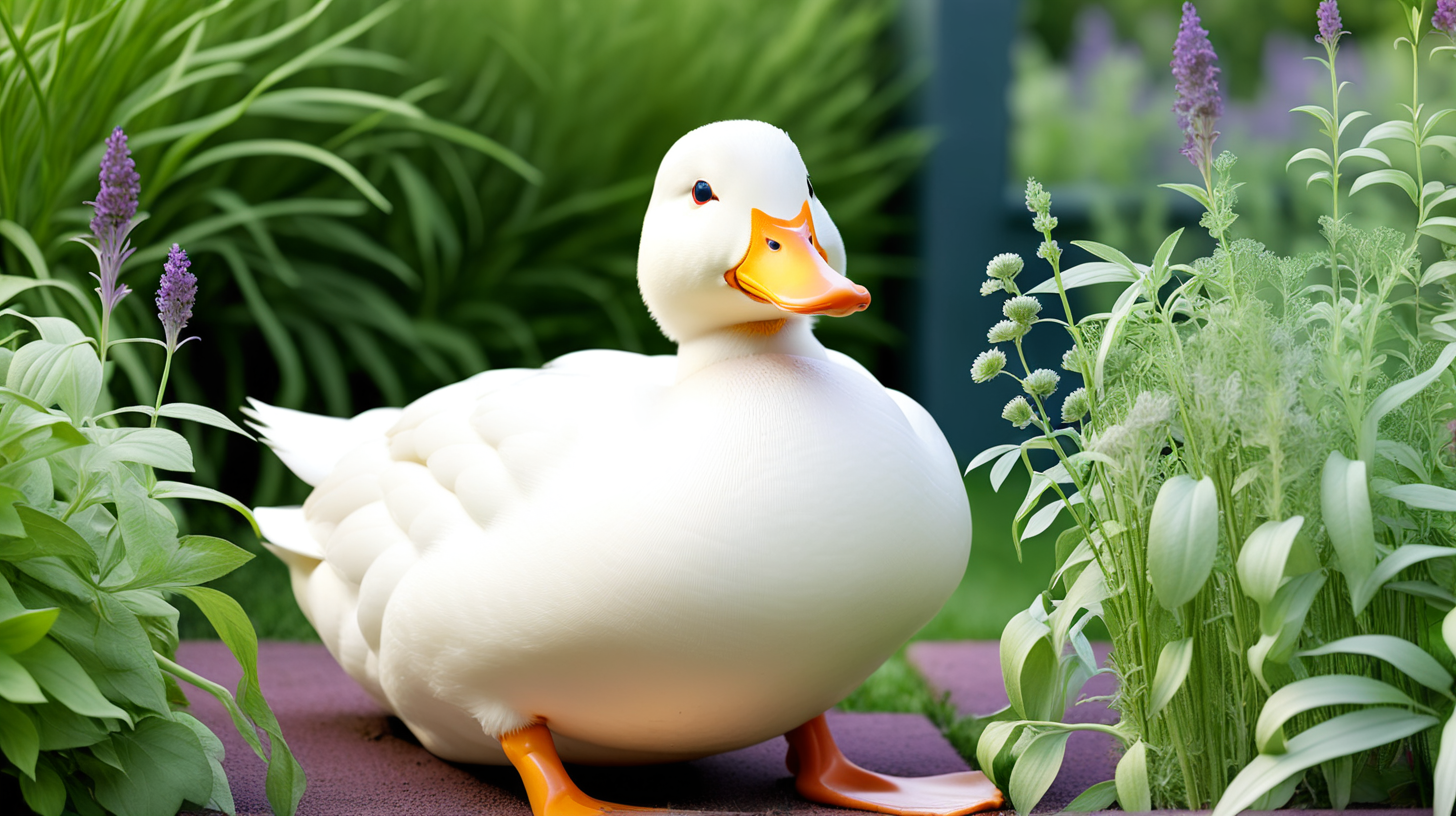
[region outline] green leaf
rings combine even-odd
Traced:
[[[235,816],[235,807],[227,777],[222,762],[225,757],[225,749],[219,738],[204,724],[190,715],[180,711],[173,714],[174,719],[189,728],[198,739],[202,746],[212,772],[212,789],[209,799],[197,802],[212,810],[218,810],[231,816]]]
[[[1137,276],[1118,263],[1098,262],[1087,262],[1073,267],[1060,273],[1063,289],[1070,290],[1100,283],[1115,282],[1132,282],[1138,280]],[[1026,294],[1039,294],[1054,293],[1058,291],[1056,278],[1052,277],[1045,280],[1026,292]]]
[[[223,493],[203,486],[172,481],[159,480],[152,489],[151,496],[155,499],[194,499],[214,502],[228,507],[238,512],[249,522],[255,533],[262,535],[250,509],[240,501]]]
[[[1192,663],[1194,642],[1192,636],[1167,643],[1161,650],[1152,687],[1151,700],[1148,711],[1148,718],[1151,719],[1163,710],[1182,686],[1190,670]]]
[[[1107,810],[1117,799],[1116,785],[1115,780],[1107,780],[1091,786],[1077,797],[1063,809],[1063,812],[1093,812]]]
[[[1269,521],[1262,524],[1250,534],[1239,555],[1237,566],[1240,588],[1261,607],[1271,604],[1282,583],[1288,558],[1304,520],[1302,516],[1294,516],[1284,521]]]
[[[1418,203],[1419,196],[1414,178],[1404,171],[1393,169],[1381,169],[1364,173],[1357,178],[1351,187],[1350,194],[1353,195],[1366,188],[1379,184],[1388,184],[1398,187],[1404,191],[1413,203]]]
[[[1410,121],[1391,120],[1377,125],[1370,129],[1362,139],[1360,147],[1365,147],[1377,141],[1392,140],[1404,141],[1412,145],[1416,144],[1414,125]]]
[[[1362,422],[1360,442],[1360,459],[1371,462],[1378,431],[1378,423],[1386,414],[1403,404],[1437,379],[1441,373],[1449,369],[1456,356],[1456,343],[1449,343],[1444,347],[1431,367],[1414,377],[1391,386],[1381,393],[1370,406]]]
[[[995,720],[986,725],[977,741],[977,763],[980,769],[992,783],[1002,788],[1006,787],[1013,761],[1013,749],[1026,727],[1024,723],[1018,722]]]
[[[1256,756],[1232,781],[1213,810],[1212,816],[1233,816],[1248,808],[1266,793],[1278,787],[1296,773],[1335,758],[1364,751],[1405,738],[1439,723],[1435,717],[1413,714],[1397,708],[1371,708],[1339,716],[1310,728],[1289,740],[1287,753]]]
[[[129,429],[117,435],[110,441],[100,443],[104,445],[92,460],[92,466],[99,469],[107,465],[120,462],[141,464],[172,471],[189,472],[193,470],[191,450],[185,438],[175,432],[158,428]]]
[[[208,582],[231,572],[252,559],[253,555],[221,538],[194,535],[181,538],[177,549],[164,569],[145,585],[158,588],[189,586]]]
[[[1442,636],[1449,650],[1456,654],[1456,610],[1453,610],[1444,617],[1442,625]]]
[[[205,802],[209,800],[213,780],[212,771],[198,738],[186,725],[159,717],[145,717],[138,722],[134,731],[115,733],[110,740],[123,770],[118,771],[108,765],[94,761],[83,766],[95,783],[95,795],[98,802],[118,816],[151,816],[176,813],[184,801]]]
[[[72,561],[89,570],[95,570],[98,566],[97,554],[90,544],[67,524],[54,517],[28,506],[18,506],[14,509],[24,525],[28,538],[0,543],[0,552],[4,552],[9,558],[30,558],[54,556]]]
[[[1204,188],[1192,184],[1176,183],[1164,183],[1157,185],[1161,188],[1165,188],[1179,192],[1191,198],[1197,202],[1206,210],[1211,210],[1212,208],[1207,192]]]
[[[1147,750],[1146,744],[1140,740],[1126,751],[1117,764],[1114,781],[1117,793],[1117,798],[1121,809],[1127,812],[1146,812],[1152,810],[1151,797],[1146,754]]]
[[[1010,776],[1008,792],[1019,816],[1030,814],[1048,790],[1060,770],[1070,732],[1060,731],[1040,734],[1029,743],[1018,758]]]
[[[1268,699],[1260,713],[1255,730],[1256,745],[1260,753],[1271,754],[1282,753],[1286,750],[1283,725],[1299,714],[1322,707],[1336,705],[1393,705],[1426,710],[1402,691],[1382,681],[1366,677],[1350,675],[1325,675],[1299,680],[1281,688]]]
[[[1456,801],[1456,713],[1443,726],[1439,749],[1433,774],[1434,783],[1433,796],[1433,816],[1452,816]]]
[[[1378,491],[1383,495],[1400,501],[1411,507],[1446,512],[1456,512],[1456,491],[1428,484],[1405,484],[1388,487]]]
[[[1317,181],[1322,181],[1333,188],[1333,176],[1330,171],[1316,171],[1307,177],[1306,184],[1307,188]]]
[[[1310,657],[1334,654],[1360,654],[1378,658],[1391,664],[1417,682],[1452,699],[1456,699],[1451,693],[1452,677],[1435,658],[1415,644],[1394,635],[1354,635],[1337,640],[1315,649],[1298,652],[1300,657]]]
[[[1141,277],[1142,273],[1147,268],[1141,268],[1118,249],[1107,245],[1092,241],[1072,240],[1072,244],[1104,260],[1120,266],[1136,279]]]
[[[1348,756],[1335,759],[1321,764],[1321,770],[1324,775],[1333,810],[1344,811],[1349,806],[1354,778],[1353,758]]]
[[[130,724],[133,720],[128,713],[114,705],[101,694],[96,684],[74,657],[52,639],[44,638],[29,649],[15,657],[31,675],[42,689],[54,699],[78,714],[95,717],[120,719]]]
[[[1380,588],[1402,571],[1412,565],[1436,558],[1456,556],[1456,548],[1428,545],[1408,544],[1398,548],[1381,560],[1370,576],[1356,591],[1354,609],[1357,615],[1365,608]]]
[[[35,714],[38,721],[42,751],[64,750],[91,746],[107,738],[108,732],[102,721],[76,714],[59,703],[47,703],[28,707],[30,711]]]
[[[990,461],[1011,451],[1018,451],[1020,446],[1016,444],[1001,444],[981,451],[971,460],[965,471],[967,475],[973,470]]]
[[[1333,167],[1333,161],[1327,152],[1319,148],[1307,148],[1298,152],[1287,161],[1286,166],[1286,172],[1294,163],[1305,160],[1318,160],[1328,167]]]
[[[1151,512],[1147,537],[1147,567],[1149,580],[1160,604],[1170,611],[1175,611],[1197,595],[1210,574],[1218,548],[1218,502],[1213,480],[1207,477],[1196,481],[1189,476],[1180,474],[1169,479],[1161,486]]]
[[[1080,574],[1063,600],[1049,618],[1048,622],[1051,630],[1052,646],[1054,652],[1060,654],[1068,633],[1072,628],[1074,616],[1082,609],[1093,608],[1112,595],[1099,566],[1090,563]],[[1040,719],[1053,719],[1048,716]]]
[[[170,403],[162,405],[159,412],[154,410],[153,406],[135,405],[111,410],[97,418],[123,413],[140,413],[149,417],[155,415],[165,418],[172,418],[193,421],[231,431],[252,440],[253,436],[222,413],[205,406],[187,403]]]
[[[42,761],[37,766],[34,780],[24,776],[20,780],[20,788],[27,805],[40,816],[62,816],[66,799],[66,792],[63,780],[50,766],[47,762]]]
[[[392,205],[354,166],[330,151],[308,143],[282,139],[255,139],[229,142],[201,152],[179,168],[172,180],[179,179],[206,167],[240,158],[285,156],[310,160],[325,166],[337,173],[353,186],[379,209],[386,213],[392,212]]]
[[[1365,461],[1347,459],[1338,451],[1332,451],[1326,459],[1321,478],[1321,507],[1326,529],[1336,554],[1339,568],[1346,578],[1353,600],[1356,588],[1363,584],[1375,568],[1375,546],[1373,522],[1366,479]]]
[[[59,608],[49,608],[32,610],[0,618],[0,650],[13,655],[29,648],[41,639],[50,629],[59,614]]]
[[[207,618],[244,670],[236,694],[237,705],[268,735],[271,749],[265,786],[269,802],[278,816],[293,816],[306,786],[303,770],[288,748],[276,718],[263,697],[258,679],[257,660],[257,638],[249,619],[235,600],[223,593],[206,587],[184,587],[175,591],[194,602]]]
[[[1335,126],[1333,115],[1323,107],[1315,105],[1303,105],[1291,109],[1291,112],[1301,112],[1309,114],[1318,120],[1323,126],[1326,131],[1334,132]]]
[[[79,423],[82,418],[92,413],[102,387],[102,370],[96,351],[70,322],[56,319],[33,318],[33,322],[41,329],[44,339],[26,343],[16,351],[6,375],[6,387],[26,396],[43,405],[59,404],[73,422]],[[79,337],[58,342],[44,337],[48,331],[52,337],[69,337],[73,330]]]
[[[1035,619],[1028,610],[1017,614],[1007,623],[1000,642],[1000,657],[1004,682],[1012,708],[1023,719],[1043,721],[1060,719],[1061,702],[1058,687],[1058,656],[1051,639],[1051,629],[1045,624]]]
[[[1425,482],[1431,482],[1429,470],[1419,455],[1410,445],[1393,440],[1379,439],[1376,444],[1376,454],[1398,464]],[[1452,268],[1456,271],[1456,262],[1452,262]]]
[[[36,779],[36,764],[39,753],[39,738],[35,724],[25,711],[10,703],[0,700],[0,752],[21,771],[24,777]]]
[[[1387,155],[1379,149],[1366,147],[1349,148],[1341,154],[1339,160],[1341,166],[1347,158],[1362,158],[1377,161],[1389,167],[1391,162]]]
[[[1420,286],[1427,286],[1456,274],[1456,261],[1444,260],[1432,264],[1426,269],[1420,280]]]
[[[46,698],[29,672],[13,657],[9,653],[0,652],[0,697],[15,703],[28,704],[38,704],[46,702]]]

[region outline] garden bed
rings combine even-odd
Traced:
[[[387,716],[343,671],[320,644],[263,643],[259,649],[262,687],[309,778],[309,786],[298,811],[303,816],[370,816],[374,814],[531,816],[523,787],[510,767],[470,766],[444,762],[425,751],[399,721]],[[587,793],[612,802],[714,813],[844,814],[852,812],[815,805],[797,796],[784,764],[786,745],[781,737],[746,749],[686,763],[628,768],[575,768],[572,775]],[[848,757],[875,771],[910,776],[967,771],[965,762],[922,715],[830,712],[831,728]],[[239,816],[260,816],[270,813],[264,793],[264,769],[231,727],[226,712],[212,697],[193,692],[191,712],[221,736],[228,753],[224,762]],[[185,642],[178,650],[178,662],[229,687],[240,675],[235,661],[220,642]]]

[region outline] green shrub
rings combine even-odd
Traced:
[[[1439,129],[1449,113],[1421,107],[1420,70],[1428,58],[1449,68],[1456,15],[1434,36],[1417,3],[1400,3],[1408,31],[1398,43],[1415,86],[1399,118],[1371,125],[1357,149],[1349,126],[1368,114],[1341,110],[1335,66],[1339,34],[1323,34],[1331,107],[1300,107],[1321,126],[1325,140],[1290,160],[1330,195],[1321,252],[1285,258],[1233,233],[1238,217],[1233,155],[1212,156],[1218,88],[1190,5],[1175,64],[1190,73],[1179,89],[1189,156],[1204,183],[1164,185],[1197,201],[1216,250],[1188,264],[1173,262],[1182,231],[1170,235],[1146,265],[1103,243],[1073,242],[1099,259],[1063,271],[1049,194],[1032,180],[1025,196],[1053,276],[1022,291],[1020,259],[1003,255],[992,264],[984,294],[1004,293],[1006,320],[991,329],[993,348],[976,359],[976,381],[1012,375],[1025,389],[1002,413],[1018,427],[1035,427],[1032,439],[983,451],[972,467],[993,461],[993,484],[1021,465],[1032,480],[1010,530],[1018,548],[1066,511],[1075,524],[1056,538],[1057,572],[1049,587],[1007,625],[1000,653],[1015,720],[988,724],[977,745],[982,768],[1006,787],[1020,813],[1034,808],[1055,774],[1070,730],[1103,730],[1126,748],[1113,780],[1093,787],[1081,803],[1132,809],[1213,807],[1215,816],[1280,807],[1291,801],[1343,808],[1354,800],[1433,804],[1437,816],[1450,816],[1456,795],[1456,721],[1449,646],[1456,646],[1456,328],[1456,219],[1443,215],[1456,190],[1432,176],[1434,152],[1456,153],[1456,140]],[[1064,707],[1097,667],[1082,628],[1100,618],[1113,639],[1117,725],[1063,724]],[[1081,386],[1065,392],[1055,371],[1027,366],[1021,339],[1040,324],[1059,324],[1072,342],[1060,368]],[[1347,211],[1385,185],[1404,197],[1399,227],[1356,228]],[[1121,290],[1109,312],[1078,317],[1067,304],[1068,289],[1114,283]],[[1328,1],[1321,12],[1322,29],[1340,29]],[[1036,294],[1058,300],[1043,316]],[[1445,256],[1428,263],[1422,249]]]

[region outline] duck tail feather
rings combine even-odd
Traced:
[[[382,438],[398,419],[401,408],[375,408],[349,419],[323,416],[271,405],[249,397],[249,405],[240,409],[248,419],[247,424],[254,428],[291,471],[310,486],[317,486],[330,474],[341,459],[362,444]]]
[[[304,517],[303,508],[296,507],[259,507],[252,511],[258,523],[265,545],[272,552],[291,566],[306,567],[323,560],[325,556],[319,542],[311,535]]]

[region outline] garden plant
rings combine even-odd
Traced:
[[[1216,56],[1192,4],[1185,4],[1173,62],[1184,148],[1202,183],[1162,185],[1197,200],[1215,248],[1211,256],[1175,264],[1181,230],[1167,237],[1149,264],[1137,263],[1110,245],[1073,242],[1099,259],[1064,270],[1049,193],[1029,180],[1025,196],[1051,277],[1026,287],[1019,256],[993,258],[981,294],[1004,297],[1004,314],[971,372],[977,382],[1013,376],[1026,392],[1007,403],[1002,417],[1036,436],[981,452],[970,466],[990,465],[996,487],[1019,465],[1031,480],[1010,532],[1018,549],[1066,513],[1070,524],[1055,539],[1057,569],[1049,587],[1006,626],[999,651],[1010,707],[986,725],[976,750],[982,769],[1007,792],[1020,813],[1030,812],[1053,782],[1072,730],[1107,731],[1123,746],[1115,778],[1085,791],[1070,809],[1214,808],[1215,816],[1298,803],[1342,809],[1353,802],[1422,803],[1450,816],[1456,796],[1456,722],[1453,717],[1456,628],[1456,286],[1456,189],[1432,173],[1436,151],[1456,155],[1449,110],[1430,110],[1421,103],[1421,71],[1428,61],[1451,70],[1456,0],[1439,0],[1430,16],[1419,0],[1386,3],[1406,27],[1396,46],[1410,56],[1410,102],[1354,140],[1368,112],[1341,110],[1338,50],[1343,30],[1336,0],[1323,0],[1315,13],[1321,62],[1329,71],[1329,97],[1295,110],[1317,122],[1324,140],[1289,159],[1330,192],[1328,213],[1319,224],[1326,251],[1283,258],[1238,235],[1236,159],[1213,151],[1221,105]],[[1085,630],[1097,620],[1111,636],[1117,724],[1063,723],[1064,711],[1097,667]],[[1055,324],[1071,342],[1058,371],[1032,367],[1022,348],[1028,331]],[[1407,203],[1399,224],[1367,225],[1351,207],[1388,188]],[[1076,316],[1067,292],[1095,284],[1121,287],[1109,312]],[[1064,376],[1081,380],[1053,405]]]
[[[78,287],[65,281],[0,274],[0,301],[43,287],[81,313],[94,336],[64,317],[6,309],[0,314],[18,326],[0,345],[0,613],[0,801],[20,801],[42,816],[113,813],[122,816],[170,816],[186,804],[233,813],[233,802],[222,764],[223,744],[205,725],[189,714],[180,680],[219,698],[247,743],[268,763],[266,791],[276,814],[292,815],[306,783],[259,688],[256,634],[246,614],[233,598],[204,584],[232,571],[253,557],[220,537],[182,534],[168,500],[191,499],[220,503],[252,518],[245,506],[210,487],[159,478],[158,471],[191,472],[194,458],[186,438],[163,425],[182,419],[247,434],[213,408],[162,399],[195,302],[198,283],[185,252],[174,243],[166,256],[155,304],[164,339],[120,336],[112,317],[131,289],[117,280],[125,263],[136,267],[129,235],[147,217],[137,211],[140,180],[119,127],[106,142],[89,236],[74,238],[94,252],[100,308]],[[191,602],[210,622],[244,669],[236,695],[177,663],[179,598]],[[144,346],[160,346],[162,372],[152,405],[115,406],[108,385],[115,350],[138,344],[137,360],[156,355]]]

